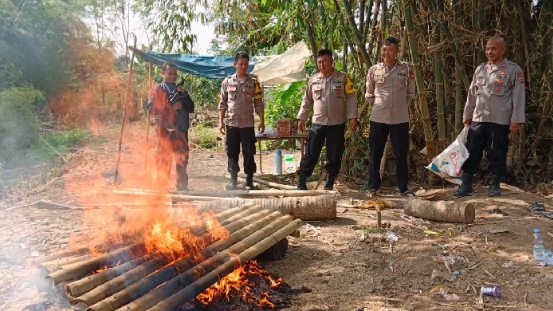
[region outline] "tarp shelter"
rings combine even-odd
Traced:
[[[281,83],[286,83],[304,80],[306,79],[305,68],[305,60],[312,55],[305,42],[300,41],[284,53],[279,55],[271,56],[250,57],[248,72],[255,74],[262,85],[277,85]],[[157,65],[161,65],[166,62],[172,62],[176,64],[179,71],[189,74],[216,79],[221,79],[226,77],[235,73],[234,62],[234,57],[208,56],[202,56],[186,54],[180,54],[160,53],[135,49],[136,53],[141,56],[144,60]]]

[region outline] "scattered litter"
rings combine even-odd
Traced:
[[[549,249],[546,248],[544,252],[544,256],[546,260],[546,265],[553,265],[553,252]]]
[[[442,285],[437,285],[439,286],[436,286],[430,290],[430,293],[435,293],[443,296],[445,300],[450,301],[455,301],[460,299],[460,298],[457,294],[457,293],[461,294],[465,292],[462,291],[457,289],[450,288],[446,286]]]
[[[504,211],[496,207],[497,208],[492,209],[489,213],[496,214],[500,214],[504,216],[509,216],[507,215],[509,214]]]
[[[448,230],[432,229],[423,229],[422,231],[428,236],[432,235],[441,236],[446,235],[446,234],[451,237],[453,234],[453,229],[451,228],[446,229]]]
[[[362,233],[359,239],[361,242],[365,241],[366,239],[366,237],[364,233]]]
[[[39,257],[40,255],[37,251],[33,251],[32,253],[31,251],[31,257]]]
[[[504,268],[509,268],[513,267],[514,264],[513,261],[508,261],[510,262],[506,262],[501,265]]]
[[[491,296],[494,297],[499,298],[501,297],[501,293],[500,286],[482,286],[480,291],[481,295]]]
[[[493,234],[502,233],[506,233],[511,232],[507,229],[499,227],[494,227],[496,228],[492,228],[488,231]]]
[[[452,256],[432,256],[433,260],[438,263],[442,263],[451,265],[455,264],[456,260],[456,257]]]
[[[306,223],[305,227],[306,227],[305,229],[306,233],[310,231],[314,231],[313,232],[315,236],[319,236],[320,234],[320,232],[312,225],[308,223]]]
[[[546,212],[545,207],[543,202],[535,202],[530,205],[530,208],[533,214],[543,216],[548,218],[553,219],[553,211],[547,211]]]
[[[455,281],[456,277],[456,275],[452,273],[449,273],[443,272],[437,269],[433,269],[430,280],[432,281],[438,278],[439,279],[445,280],[451,282]]]
[[[386,233],[386,237],[393,242],[397,242],[399,239],[399,238],[395,233],[391,231],[387,231]]]
[[[27,247],[25,244],[21,243],[20,246],[22,249],[26,249]]]

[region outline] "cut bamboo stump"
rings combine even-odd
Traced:
[[[449,201],[430,201],[414,198],[407,201],[404,206],[405,208],[404,212],[408,215],[425,219],[445,222],[462,223],[473,223],[475,219],[475,209],[473,203]]]

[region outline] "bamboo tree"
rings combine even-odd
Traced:
[[[414,68],[418,95],[419,99],[419,107],[423,120],[422,120],[426,144],[427,150],[427,158],[430,162],[437,154],[437,150],[435,142],[433,138],[429,112],[426,94],[426,89],[418,52],[418,41],[415,35],[413,19],[413,13],[415,6],[414,0],[404,0],[405,17],[405,21],[407,29],[407,35]]]
[[[433,39],[435,46],[433,53],[434,57],[434,70],[436,93],[437,124],[438,134],[438,146],[442,149],[446,147],[447,141],[445,127],[444,102],[444,84],[443,69],[441,39],[441,26],[439,22],[436,22],[434,32]],[[432,8],[436,21],[437,21],[443,18],[443,2],[439,0],[437,1],[432,1]]]

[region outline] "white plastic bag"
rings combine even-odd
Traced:
[[[430,170],[446,180],[452,183],[460,185],[462,182],[462,172],[461,168],[463,164],[468,158],[469,154],[466,145],[469,127],[465,126],[454,142],[449,145],[443,152],[433,159],[431,163],[426,167]]]

